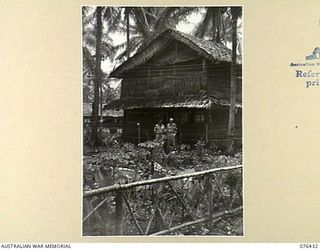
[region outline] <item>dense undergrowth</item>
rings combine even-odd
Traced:
[[[242,156],[241,152],[231,156],[224,155],[219,151],[200,142],[191,147],[187,145],[180,145],[174,148],[167,149],[157,142],[149,141],[137,145],[126,143],[119,143],[115,141],[106,147],[102,147],[97,150],[87,150],[84,157],[83,172],[83,187],[84,191],[90,190],[118,183],[126,183],[205,170],[209,169],[242,164]],[[176,180],[170,184],[164,183],[139,187],[127,191],[126,195],[131,209],[144,232],[149,234],[198,218],[204,217],[208,212],[206,193],[206,177]],[[112,235],[114,231],[115,198],[113,193],[97,196],[90,199],[84,199],[83,206],[83,214],[84,218],[101,200],[108,198],[105,204],[90,217],[83,225],[83,234],[88,235]],[[240,169],[221,173],[215,175],[214,185],[214,211],[218,212],[226,209],[226,204],[230,207],[237,207],[242,205],[242,173]],[[242,235],[242,215],[238,215],[219,220],[213,227],[206,223],[181,229],[169,234],[198,235]],[[134,235],[139,234],[128,209],[124,209],[123,218],[126,223],[123,223],[123,235]],[[177,195],[182,199],[189,210],[183,209]]]

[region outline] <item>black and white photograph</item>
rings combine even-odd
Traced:
[[[241,236],[245,234],[243,212],[245,205],[243,201],[243,131],[242,102],[243,26],[244,13],[242,6],[156,6],[81,6],[82,20],[82,69],[82,194],[82,236]]]

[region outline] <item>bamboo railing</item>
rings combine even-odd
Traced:
[[[223,167],[185,174],[170,176],[154,179],[140,181],[124,184],[117,184],[84,192],[83,196],[86,200],[91,197],[106,194],[111,192],[115,192],[115,205],[114,228],[114,235],[122,235],[123,211],[123,206],[126,205],[137,229],[140,235],[148,235],[151,222],[155,216],[160,214],[160,218],[163,220],[159,207],[155,204],[155,210],[145,232],[141,228],[130,206],[130,203],[126,195],[126,191],[134,187],[150,185],[161,183],[167,183],[177,198],[183,209],[192,219],[192,221],[188,222],[151,234],[152,235],[162,235],[174,232],[176,230],[189,226],[210,221],[212,224],[220,220],[222,217],[236,214],[242,211],[242,206],[232,209],[232,204],[227,204],[222,194],[221,188],[216,178],[215,174],[221,172],[237,170],[242,169],[242,165],[237,165],[235,166]],[[201,176],[206,176],[206,197],[208,209],[208,213],[207,217],[198,219],[193,216],[189,208],[173,187],[170,182],[171,181],[193,177],[199,177]],[[222,199],[225,211],[214,213],[213,204],[213,192],[212,183],[216,184],[219,195]],[[84,223],[109,199],[105,198],[91,211],[84,217],[83,222]],[[240,197],[241,201],[242,197]]]
[[[134,187],[153,184],[158,183],[174,180],[182,179],[187,178],[201,176],[217,172],[219,172],[238,169],[243,167],[241,166],[243,165],[238,165],[234,166],[224,167],[212,169],[186,174],[179,175],[160,178],[141,181],[125,184],[117,184],[88,191],[85,191],[83,196],[84,198],[91,197],[97,195],[104,194],[109,192],[128,189]]]

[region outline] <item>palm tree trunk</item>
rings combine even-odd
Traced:
[[[221,16],[220,7],[214,7],[214,18],[213,22],[214,22],[213,26],[214,30],[214,41],[218,43],[222,42],[221,41],[221,39],[220,32],[221,34],[220,27],[220,18]]]
[[[129,11],[130,11],[128,7],[125,10],[126,27],[126,33],[127,49],[127,59],[129,59],[130,55],[130,34],[129,27],[130,29],[129,24]]]
[[[97,7],[96,12],[96,60],[95,71],[94,88],[94,92],[93,111],[93,115],[92,132],[91,137],[93,141],[93,146],[97,146],[100,144],[99,135],[98,137],[99,116],[98,112],[99,110],[99,91],[101,84],[101,49],[102,27],[102,21],[101,19],[102,7]]]
[[[99,104],[100,116],[99,126],[100,130],[99,128],[99,134],[98,134],[101,144],[102,142],[102,138],[103,122],[103,88],[102,84],[103,84],[101,80],[100,83],[100,93],[99,100],[100,100]]]
[[[236,92],[236,79],[237,75],[236,68],[236,61],[237,53],[236,55],[237,43],[237,24],[238,12],[237,8],[232,7],[231,9],[232,17],[232,52],[231,73],[231,79],[230,100],[229,118],[228,127],[228,135],[227,152],[230,156],[234,154],[235,134],[235,114]]]

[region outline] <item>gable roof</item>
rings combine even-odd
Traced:
[[[232,60],[231,50],[225,46],[223,44],[198,38],[192,35],[181,32],[172,29],[168,29],[162,33],[152,40],[145,48],[138,52],[133,56],[123,63],[112,72],[110,74],[111,77],[121,77],[121,74],[139,65],[144,63],[156,54],[162,50],[174,39],[183,43],[198,53],[198,54],[215,63],[219,62],[223,63],[224,62],[230,63]],[[238,55],[237,59],[237,63],[241,65],[241,59]]]

